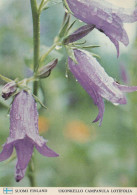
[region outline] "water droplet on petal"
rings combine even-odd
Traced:
[[[111,16],[107,18],[107,22],[110,23],[112,23],[113,19]]]
[[[96,15],[97,13],[97,8],[95,7],[92,12],[92,15]]]

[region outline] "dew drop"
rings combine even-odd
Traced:
[[[65,12],[68,13],[69,13],[68,9],[65,8]]]
[[[60,50],[62,47],[63,46],[58,46],[57,44],[56,49],[56,50]]]
[[[67,74],[66,72],[65,77],[68,78],[68,73]]]
[[[93,10],[92,15],[96,15],[97,14],[97,10],[96,6]]]
[[[112,23],[113,20],[111,16],[107,18],[107,22],[110,23]]]
[[[120,104],[116,103],[113,103],[113,105],[118,106]]]
[[[21,117],[17,114],[16,113],[15,117],[18,121],[20,118]]]

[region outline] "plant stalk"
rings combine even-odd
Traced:
[[[33,26],[33,67],[34,73],[36,73],[38,69],[39,65],[40,42],[40,15],[38,11],[37,2],[36,0],[30,0],[32,14]],[[35,173],[35,168],[34,157],[33,155],[29,164],[28,171],[28,179],[29,177],[31,187],[35,187],[36,186]],[[38,83],[36,80],[33,84],[33,92],[36,97],[38,94]]]
[[[35,73],[37,72],[39,65],[39,61],[40,45],[40,15],[38,11],[37,2],[36,0],[30,0],[31,4],[32,15],[33,23],[33,49],[34,47],[33,54],[33,68]],[[37,97],[38,93],[38,83],[39,82],[35,81],[33,87],[33,91],[34,95],[36,95]]]

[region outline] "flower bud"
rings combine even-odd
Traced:
[[[83,26],[78,29],[73,33],[65,38],[63,41],[64,44],[66,45],[73,42],[77,41],[81,39],[91,32],[95,27],[94,25],[85,25]]]
[[[51,71],[56,65],[58,63],[58,59],[56,59],[50,62],[46,65],[40,68],[38,71],[37,77],[41,79],[48,77],[50,75]]]
[[[12,81],[10,82],[5,85],[4,86],[2,89],[2,97],[6,100],[16,91],[17,87],[16,83],[14,82],[16,81]]]

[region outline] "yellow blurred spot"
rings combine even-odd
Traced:
[[[90,140],[91,138],[91,132],[92,126],[91,128],[85,124],[81,121],[73,121],[69,123],[68,123],[66,127],[66,130],[65,135],[69,138],[75,141],[84,142],[86,142]]]
[[[39,116],[38,127],[39,125],[39,133],[42,133],[48,131],[49,127],[49,121],[46,117],[42,116]]]

